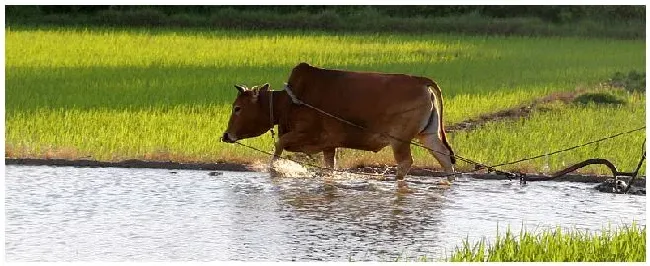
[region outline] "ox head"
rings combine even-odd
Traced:
[[[254,137],[261,135],[267,131],[273,126],[270,120],[268,103],[264,102],[260,100],[260,95],[269,96],[265,93],[269,91],[269,83],[263,85],[259,88],[255,87],[249,89],[244,86],[236,85],[234,87],[238,90],[238,94],[232,106],[232,110],[227,129],[222,138],[223,142],[231,143],[242,139]]]

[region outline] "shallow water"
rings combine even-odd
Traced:
[[[272,180],[267,173],[243,172],[225,172],[220,176],[210,176],[208,171],[185,171],[181,170],[12,166],[6,167],[5,190],[5,236],[6,260],[11,261],[201,261],[228,260],[257,261],[330,261],[393,260],[398,257],[415,258],[421,256],[443,259],[466,238],[477,240],[484,236],[490,239],[509,225],[517,234],[522,226],[529,231],[560,225],[564,228],[598,230],[611,224],[612,228],[635,221],[645,226],[645,196],[638,196],[601,193],[591,189],[595,184],[560,182],[537,182],[523,186],[514,181],[491,181],[460,178],[449,188],[428,184],[413,184],[414,194],[402,195],[394,193],[394,183],[359,179],[332,182],[337,186],[326,185],[322,178],[279,178]]]

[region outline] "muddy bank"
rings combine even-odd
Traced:
[[[5,158],[5,165],[19,165],[42,166],[63,166],[86,167],[107,167],[130,168],[144,168],[163,169],[194,170],[232,171],[253,171],[254,169],[249,165],[229,163],[187,163],[155,161],[148,161],[133,159],[115,162],[110,162],[81,159],[77,160],[61,159],[43,159],[21,158]]]
[[[19,158],[5,158],[5,165],[53,166],[94,167],[140,168],[166,169],[173,170],[198,170],[221,171],[255,171],[260,169],[252,165],[231,163],[184,163],[174,162],[146,161],[133,159],[115,162],[107,162],[82,159],[78,160],[58,159],[41,159]],[[605,176],[574,174],[569,174],[552,180],[553,181],[565,181],[591,183],[601,183],[612,176]],[[386,168],[373,166],[363,166],[349,169],[346,170],[356,173],[371,173],[375,174],[380,173],[390,175],[394,175],[395,167]],[[413,167],[408,175],[417,176],[441,176],[445,173],[433,169],[427,168]],[[468,175],[477,179],[502,180],[508,180],[509,178],[503,175],[479,173],[473,173]],[[645,177],[635,181],[634,186],[645,187]],[[538,177],[544,177],[542,175],[531,173],[526,176],[533,178]],[[621,180],[629,180],[629,177],[620,177]]]

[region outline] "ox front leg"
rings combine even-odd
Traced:
[[[278,175],[278,173],[274,167],[274,163],[279,159],[281,159],[280,155],[281,156],[285,148],[297,145],[302,146],[308,145],[312,141],[309,135],[304,134],[297,132],[289,132],[282,135],[279,139],[275,144],[275,151],[273,157],[271,161],[271,166],[269,171],[273,177]]]
[[[406,183],[404,179],[408,173],[412,165],[413,161],[411,154],[411,150],[410,143],[395,142],[391,145],[393,150],[395,160],[397,163],[397,171],[396,175],[398,190],[400,192],[411,192]]]
[[[324,164],[327,169],[321,173],[325,176],[325,182],[327,183],[331,183],[332,181],[331,177],[332,178],[336,164],[336,150],[337,149],[334,148],[330,149],[325,149],[323,152],[324,160]]]
[[[284,149],[282,144],[280,140],[278,140],[275,144],[275,149],[274,154],[271,160],[269,167],[269,172],[272,177],[277,176],[279,175],[274,166],[276,161],[279,159],[282,154]]]

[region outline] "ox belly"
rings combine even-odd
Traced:
[[[339,147],[361,150],[377,152],[389,145],[390,141],[387,137],[383,137],[379,134],[365,133],[358,134],[347,134],[338,146]]]
[[[323,117],[323,115],[312,110],[303,109],[292,117],[291,126],[287,133],[291,132],[291,139],[284,148],[288,151],[312,154],[335,148],[346,148],[377,152],[389,145],[397,138],[405,142],[409,142],[427,127],[436,126],[428,120],[438,118],[430,112],[431,106],[427,106],[416,112],[399,112],[395,114],[384,115],[373,119],[355,119],[350,122],[368,129],[358,128],[329,117]]]
[[[340,132],[332,132],[322,131],[316,134],[311,134],[307,132],[298,135],[305,136],[301,141],[296,141],[284,147],[285,150],[292,152],[299,152],[307,154],[313,154],[334,148],[347,148],[360,150],[377,152],[390,144],[390,139],[387,137],[383,137],[379,134],[367,133],[359,131],[359,129],[352,129],[357,132],[348,133]]]

